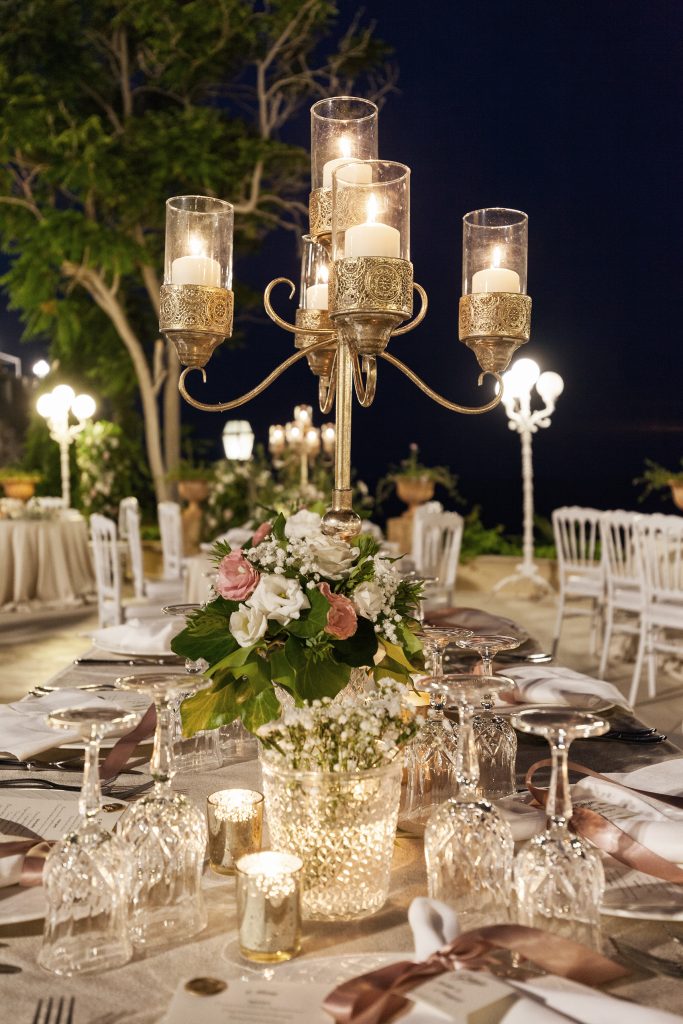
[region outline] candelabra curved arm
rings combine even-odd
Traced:
[[[380,356],[403,373],[422,391],[433,400],[450,411],[468,415],[482,414],[495,408],[500,404],[503,394],[503,383],[501,374],[490,370],[480,373],[477,384],[481,385],[484,377],[488,374],[494,377],[499,386],[498,392],[490,402],[478,407],[462,406],[447,399],[431,388],[416,374],[402,362],[387,352],[383,352]]]
[[[185,385],[185,380],[189,372],[195,369],[199,369],[204,383],[206,383],[206,373],[204,367],[185,367],[180,375],[178,387],[181,394],[186,401],[194,407],[203,411],[216,412],[229,411],[247,403],[261,394],[290,367],[317,349],[329,345],[329,341],[326,337],[304,349],[296,352],[285,360],[257,385],[252,389],[244,394],[228,402],[212,404],[202,403],[193,398],[188,392]]]
[[[392,331],[392,337],[410,332],[420,325],[426,315],[428,308],[428,297],[424,288],[420,285],[414,282],[413,285],[414,290],[420,295],[421,305],[419,312],[412,319],[402,326]]]
[[[337,385],[337,353],[335,352],[329,379],[319,377],[319,407],[322,414],[326,415],[330,413],[335,401]]]
[[[377,371],[376,358],[372,356],[364,356],[362,370],[357,353],[354,352],[352,358],[352,366],[354,385],[357,398],[361,407],[366,408],[370,407],[375,397],[377,380]],[[363,380],[363,371],[365,375],[365,384]]]
[[[271,293],[275,286],[281,283],[285,283],[289,285],[290,289],[289,299],[293,299],[295,292],[295,285],[291,280],[284,277],[280,277],[271,281],[267,286],[264,292],[264,307],[270,319],[283,329],[291,333],[306,335],[312,335],[323,336],[327,339],[331,338],[336,332],[332,329],[308,329],[302,326],[296,326],[289,323],[280,317],[274,310],[270,300]],[[310,353],[311,348],[307,349]]]

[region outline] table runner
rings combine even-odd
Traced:
[[[75,1024],[151,1024],[162,1017],[180,978],[235,972],[222,958],[225,948],[236,957],[236,922],[233,878],[207,877],[208,929],[189,944],[137,959],[120,969],[100,975],[61,980],[46,975],[34,965],[42,930],[42,922],[0,926],[0,941],[10,945],[0,950],[0,962],[22,966],[21,974],[2,976],[2,1017],[20,1024],[31,1021],[38,997],[74,994],[76,998]],[[426,878],[421,838],[399,837],[396,842],[389,901],[379,913],[359,922],[305,923],[303,957],[314,957],[385,952],[412,953],[412,936],[407,920],[407,909],[413,897],[426,894]],[[651,746],[594,740],[575,743],[577,758],[601,771],[619,770],[682,755],[673,744],[663,743]],[[256,760],[229,766],[215,772],[178,776],[175,786],[203,809],[206,796],[217,789],[228,787],[260,788],[260,770]],[[641,1003],[680,1013],[683,1002],[683,983],[670,978],[634,976],[612,985],[609,991]],[[666,940],[663,924],[604,917],[604,933],[627,937],[637,929],[638,942],[651,947]],[[97,680],[112,680],[129,667],[103,666],[71,666],[54,676],[51,684],[69,686]],[[520,775],[547,747],[520,736]]]

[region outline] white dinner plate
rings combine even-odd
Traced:
[[[177,657],[170,647],[163,650],[130,650],[130,643],[124,647],[113,640],[101,640],[98,638],[92,637],[93,645],[97,650],[122,657],[131,659],[142,658],[156,658]],[[122,662],[122,667],[126,668],[125,662]],[[156,667],[150,664],[150,668]],[[135,666],[138,668],[147,666]]]
[[[408,960],[412,958],[411,953],[372,953],[340,955],[307,959],[295,959],[278,964],[263,966],[249,964],[235,955],[238,951],[238,943],[236,939],[225,947],[224,958],[228,963],[227,974],[242,981],[255,983],[277,981],[297,982],[303,984],[328,984],[332,987],[361,974],[384,967],[399,960]]]
[[[683,887],[657,879],[632,869],[611,859],[604,862],[606,885],[601,908],[601,914],[609,916],[637,919],[667,921],[683,921]]]
[[[533,702],[511,704],[507,703],[496,704],[492,710],[495,714],[504,715],[510,715],[529,710],[551,710],[561,712],[565,712],[569,710],[578,710],[601,714],[613,709],[615,705],[611,702],[595,696],[583,694],[577,694],[571,704],[546,703]]]
[[[45,916],[46,906],[45,894],[42,886],[28,887],[11,886],[0,889],[0,926],[28,922],[41,919]]]

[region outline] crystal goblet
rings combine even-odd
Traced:
[[[434,811],[425,828],[425,854],[427,863],[429,895],[450,905],[457,911],[460,926],[464,929],[509,921],[512,890],[513,841],[510,826],[491,803],[478,795],[479,765],[472,723],[475,702],[485,693],[493,693],[516,688],[512,680],[502,676],[452,675],[439,680],[459,706],[459,733],[455,772],[459,788],[455,798],[451,798]]]
[[[52,848],[46,859],[43,876],[48,908],[46,913],[42,945],[37,959],[40,966],[51,973],[63,976],[116,967],[126,963],[133,953],[127,926],[127,915],[131,873],[129,855],[124,843],[100,824],[101,796],[99,773],[99,746],[103,736],[126,732],[135,727],[141,717],[139,713],[110,706],[84,706],[54,711],[46,720],[56,729],[76,729],[86,742],[82,789],[79,799],[80,823],[74,832],[68,834]]]
[[[512,726],[520,731],[547,738],[551,748],[552,767],[546,807],[547,819],[545,831],[531,839],[517,854],[513,868],[513,875],[521,923],[557,932],[567,938],[600,948],[600,906],[605,883],[603,867],[598,853],[568,828],[572,810],[568,772],[568,750],[573,739],[603,735],[610,727],[606,721],[594,715],[572,711],[528,711],[520,712],[512,717]]]
[[[134,867],[130,912],[130,929],[134,945],[149,948],[188,939],[203,929],[207,921],[201,890],[201,880],[207,837],[204,815],[186,797],[172,792],[172,781],[175,771],[171,740],[172,701],[179,691],[197,690],[210,684],[208,677],[196,676],[191,679],[175,674],[155,674],[121,677],[115,681],[119,688],[144,693],[154,702],[157,718],[153,752],[150,764],[154,785],[153,792],[126,809],[119,822],[119,834],[129,847]]]
[[[481,705],[484,713],[474,714],[473,725],[479,756],[480,775],[479,790],[482,795],[490,799],[498,799],[515,793],[515,765],[517,746],[517,736],[507,717],[495,714],[493,710],[494,701],[491,694],[482,694]],[[522,640],[509,636],[476,634],[458,641],[458,646],[466,650],[477,652],[481,658],[481,669],[483,676],[493,675],[493,660],[499,652],[516,649]]]

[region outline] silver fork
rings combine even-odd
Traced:
[[[58,1001],[54,999],[50,996],[46,1001],[39,999],[32,1022],[32,1024],[73,1024],[73,1020],[75,997],[66,998],[62,996]]]

